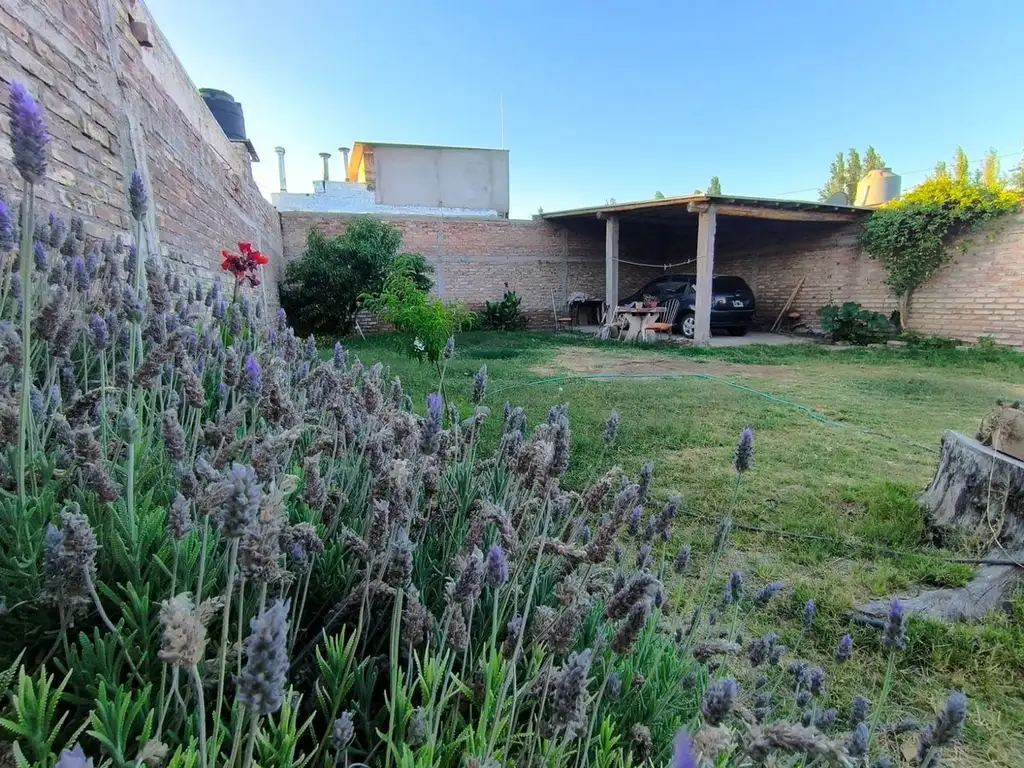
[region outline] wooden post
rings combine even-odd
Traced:
[[[605,280],[606,284],[605,299],[607,307],[606,323],[610,323],[614,316],[615,309],[618,305],[619,297],[619,219],[614,216],[609,216],[606,221]]]
[[[699,211],[697,246],[697,267],[694,344],[709,345],[711,337],[710,317],[712,296],[712,280],[714,272],[714,246],[716,227],[716,207],[712,203]]]

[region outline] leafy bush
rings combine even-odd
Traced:
[[[963,342],[959,340],[946,337],[925,335],[918,332],[910,331],[905,331],[900,334],[898,338],[903,341],[907,342],[908,346],[912,348],[926,350],[947,350],[956,348],[962,346]]]
[[[951,176],[943,163],[931,177],[899,199],[880,208],[865,222],[860,239],[862,245],[872,257],[882,261],[887,274],[887,282],[894,294],[902,299],[903,315],[907,312],[911,293],[951,260],[952,255],[947,247],[951,239],[985,221],[1006,213],[1019,210],[1021,203],[1020,193],[1011,190],[993,173],[971,179],[967,171],[967,159],[961,152],[956,164],[957,170]]]
[[[406,350],[416,356],[437,364],[454,335],[469,326],[474,315],[458,302],[445,303],[439,298],[430,298],[417,279],[417,264],[414,260],[403,256],[396,259],[390,270],[380,295],[363,295],[366,307],[384,321],[393,325],[403,338]]]
[[[887,337],[889,330],[889,322],[883,314],[863,309],[857,302],[847,302],[840,306],[830,304],[819,308],[818,313],[822,320],[822,329],[835,341],[863,345],[882,341]]]
[[[390,269],[399,255],[402,234],[388,222],[370,217],[359,217],[351,221],[342,235],[331,239],[317,229],[309,231],[305,252],[285,267],[285,281],[281,286],[281,304],[302,329],[319,334],[342,335],[351,332],[362,295],[379,293]],[[427,292],[432,286],[432,268],[421,255],[405,254],[405,259],[417,287]]]
[[[240,285],[230,312],[217,287],[185,282],[118,241],[85,243],[81,221],[34,223],[32,180],[26,171],[22,248],[15,260],[6,206],[0,208],[0,427],[6,459],[0,462],[0,577],[6,609],[0,612],[0,729],[16,766],[337,766],[566,765],[577,761],[608,768],[667,762],[680,726],[696,734],[678,742],[674,765],[693,764],[690,749],[721,766],[805,757],[846,766],[881,748],[861,706],[853,736],[840,736],[822,672],[798,661],[785,671],[778,637],[770,634],[741,645],[741,619],[748,610],[766,611],[780,584],[750,594],[739,571],[723,579],[736,493],[706,554],[669,546],[679,497],[655,505],[651,465],[634,481],[615,467],[576,494],[561,485],[572,458],[568,407],[555,407],[530,431],[523,410],[507,405],[496,446],[486,451],[479,437],[486,408],[466,419],[431,393],[421,416],[397,379],[349,357],[339,343],[331,360],[321,360],[314,339],[299,340],[282,310],[271,321]],[[934,727],[921,733],[925,764],[957,736],[966,711],[962,696],[952,698]],[[906,636],[902,608],[895,602],[881,642],[890,660],[875,706],[881,713]],[[425,306],[408,264],[389,278],[387,296],[399,313]],[[745,429],[736,452],[736,492],[753,463],[753,433]],[[742,653],[765,679],[748,695],[725,673],[744,667]],[[35,113],[11,119],[16,164]],[[615,545],[625,528],[637,539],[635,560]],[[474,380],[474,401],[486,397],[486,370]],[[605,440],[612,449],[620,420],[611,415]],[[66,257],[53,231],[70,232]],[[804,609],[805,633],[814,625],[814,605]],[[838,644],[841,659],[853,652],[848,638]]]
[[[509,289],[507,282],[501,302],[486,302],[482,320],[483,328],[490,330],[504,330],[508,331],[524,329],[528,323],[528,319],[520,309],[521,299],[514,290]]]

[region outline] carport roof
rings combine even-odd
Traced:
[[[664,223],[690,218],[712,205],[719,215],[795,221],[856,221],[873,212],[870,208],[801,201],[750,197],[700,194],[696,195],[658,199],[542,213],[539,218],[560,221],[615,217],[625,220]]]

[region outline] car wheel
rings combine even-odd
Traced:
[[[730,336],[738,337],[745,336],[749,329],[745,326],[738,326],[736,327],[729,327],[727,330]]]
[[[687,313],[682,316],[679,324],[681,335],[687,339],[693,339],[695,331],[695,315],[692,313]]]

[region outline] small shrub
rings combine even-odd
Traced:
[[[438,363],[450,339],[470,325],[474,315],[459,302],[444,303],[440,298],[430,298],[425,290],[420,288],[417,278],[417,263],[415,258],[402,255],[395,260],[381,291],[377,296],[364,294],[362,299],[366,307],[384,321],[393,325],[398,333],[404,338],[406,351],[417,357]]]
[[[889,329],[888,320],[880,313],[863,309],[857,302],[847,302],[840,306],[830,304],[819,308],[818,313],[822,320],[822,328],[836,342],[844,341],[857,345],[865,345],[882,341],[887,337]]]
[[[483,327],[488,330],[502,330],[507,331],[524,329],[528,323],[528,319],[522,312],[520,306],[522,300],[515,291],[510,289],[506,282],[504,294],[500,302],[486,302],[482,320]]]
[[[284,282],[280,288],[282,305],[300,329],[320,334],[343,335],[351,331],[362,294],[379,294],[389,271],[399,257],[401,233],[389,223],[369,217],[361,217],[353,220],[341,236],[329,238],[319,230],[311,230],[307,237],[306,249],[300,258],[286,265]],[[402,254],[403,259],[416,287],[427,292],[433,286],[430,274],[433,270],[420,254]]]

